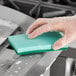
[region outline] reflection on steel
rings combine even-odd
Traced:
[[[67,58],[66,61],[65,72],[65,76],[73,76],[73,73],[75,69],[75,60],[71,58]]]

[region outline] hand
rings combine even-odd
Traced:
[[[27,34],[29,38],[33,38],[36,37],[41,34],[45,32],[52,31],[59,31],[63,32],[64,36],[54,43],[53,48],[55,50],[62,48],[62,47],[76,39],[76,17],[74,16],[69,16],[71,17],[66,17],[52,18],[40,18],[35,21],[27,30],[26,34]]]

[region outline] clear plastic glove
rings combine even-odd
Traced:
[[[71,42],[75,40],[76,40],[76,16],[69,16],[71,17],[66,17],[52,18],[40,18],[38,19],[27,29],[26,34],[27,34],[29,38],[33,38],[36,37],[41,34],[45,32],[52,31],[59,31],[63,32],[64,36],[54,43],[53,48],[55,50],[62,48],[62,47]]]

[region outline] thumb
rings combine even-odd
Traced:
[[[54,43],[53,48],[55,50],[57,50],[61,48],[67,44],[66,39],[67,38],[63,37],[61,38]]]

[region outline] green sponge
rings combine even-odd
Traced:
[[[63,36],[59,33],[61,32],[48,32],[46,33],[45,33],[35,38],[31,39],[28,38],[27,35],[24,34],[12,36],[8,37],[9,44],[12,46],[18,55],[21,55],[33,53],[45,52],[49,51],[55,51],[64,50],[68,48],[68,46],[67,45],[62,48],[58,50],[53,50],[52,47],[52,46],[54,43],[56,41]]]

